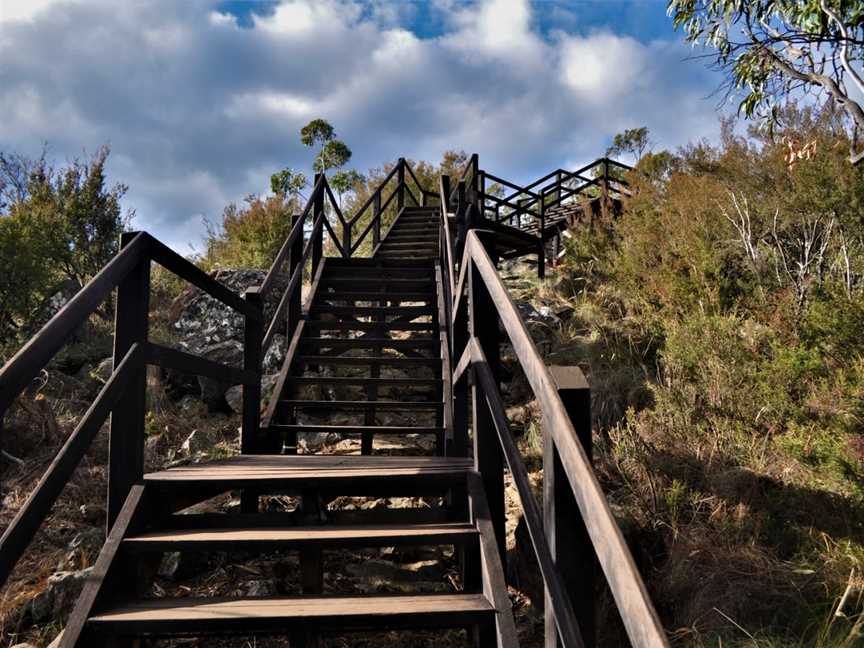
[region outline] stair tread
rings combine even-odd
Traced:
[[[395,426],[373,425],[335,425],[323,424],[319,425],[309,424],[272,424],[271,427],[277,429],[291,430],[301,432],[335,432],[341,434],[357,434],[369,432],[374,432],[380,434],[437,434],[444,430],[443,426]]]
[[[370,365],[374,364],[385,365],[409,365],[432,366],[438,366],[442,363],[440,358],[411,358],[392,356],[370,356],[366,357],[344,356],[308,355],[299,355],[295,361],[299,363],[312,364]]]
[[[118,606],[91,617],[87,623],[99,627],[146,626],[150,632],[169,631],[181,631],[185,627],[193,627],[215,632],[226,627],[261,626],[263,622],[278,623],[288,621],[323,623],[330,620],[344,625],[373,626],[392,618],[418,616],[437,625],[451,620],[455,624],[465,620],[466,616],[479,618],[494,613],[494,608],[482,594],[459,594],[444,594],[363,596],[327,596],[240,598],[211,598],[151,599]]]
[[[331,320],[309,319],[307,322],[307,327],[317,330],[367,331],[372,331],[381,329],[388,331],[433,331],[438,329],[438,324],[434,322],[391,322],[383,321],[379,322],[359,321],[343,321]],[[423,315],[417,315],[418,318]]]
[[[178,466],[147,474],[143,477],[146,483],[171,482],[228,482],[239,487],[241,481],[284,481],[297,480],[310,481],[316,479],[334,480],[383,479],[391,478],[460,476],[473,468],[473,460],[466,458],[429,456],[325,455],[240,455],[231,458],[204,463]]]
[[[391,525],[361,525],[339,526],[219,528],[153,531],[124,539],[123,543],[133,548],[151,545],[182,544],[186,545],[209,544],[245,543],[322,544],[330,543],[342,545],[384,541],[404,544],[408,542],[428,541],[444,544],[455,539],[465,539],[477,535],[477,530],[469,523],[440,523],[436,524]]]
[[[354,376],[345,377],[341,376],[287,376],[286,381],[296,384],[372,384],[382,386],[433,386],[441,382],[442,378],[390,378]]]
[[[430,401],[403,401],[387,400],[365,401],[341,400],[293,400],[287,399],[278,401],[285,406],[314,408],[321,407],[350,409],[348,408],[361,409],[373,408],[386,409],[417,409],[426,410],[437,409],[443,407],[442,402]]]

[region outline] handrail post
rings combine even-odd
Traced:
[[[472,381],[471,389],[473,406],[472,419],[475,470],[480,473],[487,496],[493,525],[502,561],[506,559],[504,466],[503,452],[498,439],[496,428],[483,391],[475,377]],[[490,369],[497,382],[500,373],[499,324],[496,306],[483,279],[473,262],[469,261],[468,275],[469,297],[469,328],[471,337],[476,338],[485,356]],[[493,261],[497,262],[493,232],[475,231],[479,240]]]
[[[450,177],[443,173],[439,178],[439,184],[440,190],[439,190],[443,211],[445,215],[451,212],[450,203],[451,184]]]
[[[373,205],[373,228],[372,232],[373,238],[373,249],[377,247],[380,242],[381,234],[381,188],[379,187],[374,194]]]
[[[547,430],[543,436],[543,476],[544,528],[552,556],[572,603],[573,608],[586,648],[590,648],[595,645],[594,582],[597,571],[595,554],[561,461],[560,454]],[[590,387],[578,366],[549,366],[550,371],[558,392],[588,458],[592,459],[591,408]],[[561,644],[557,632],[555,619],[547,591],[545,610],[545,648],[559,648]]]
[[[261,445],[259,436],[260,418],[262,355],[263,323],[263,301],[258,287],[247,288],[244,294],[245,301],[252,306],[257,317],[246,315],[244,325],[244,350],[243,369],[255,372],[258,379],[253,385],[243,385],[243,401],[241,439],[241,454],[252,454],[260,451]]]
[[[478,174],[476,182],[476,191],[475,198],[480,222],[485,219],[485,171],[478,171]]]
[[[545,256],[545,196],[541,190],[539,201],[539,208],[540,212],[539,221],[539,237],[538,262],[538,276],[541,280],[545,278],[545,267],[546,263]]]
[[[343,221],[342,238],[342,252],[344,258],[349,258],[351,255],[351,226],[350,221],[346,220],[347,221]]]
[[[315,173],[315,185],[320,190],[314,195],[312,227],[312,232],[309,236],[313,236],[315,231],[315,225],[320,217],[326,218],[324,211],[324,193],[323,186],[319,187],[319,181],[323,179],[323,173]],[[311,276],[315,276],[319,264],[323,255],[323,240],[324,228],[323,226],[312,244],[312,257]]]
[[[132,487],[143,475],[143,458],[145,426],[147,366],[143,363],[133,369],[133,373],[123,394],[112,411],[110,425],[107,518],[107,531],[111,529]],[[115,324],[113,358],[113,367],[115,370],[133,344],[148,341],[150,284],[150,259],[148,254],[140,260],[135,267],[118,286],[115,310]],[[120,249],[130,244],[139,232],[123,232],[120,237]]]
[[[405,158],[399,158],[397,176],[398,187],[397,200],[397,212],[401,212],[405,205]]]
[[[286,344],[289,343],[294,333],[295,329],[301,318],[302,276],[294,293],[288,299],[286,318]],[[302,225],[299,224],[302,218],[302,214],[295,214],[292,220],[292,232],[295,227],[301,227],[300,233],[296,238],[289,253],[288,274],[289,280],[298,269],[302,274],[301,262],[303,253],[304,241],[302,233]]]

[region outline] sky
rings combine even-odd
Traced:
[[[235,0],[0,0],[0,151],[38,156],[46,144],[49,156],[60,164],[110,145],[109,180],[129,186],[124,205],[137,211],[132,228],[147,231],[183,254],[201,250],[206,219],[217,224],[226,204],[269,191],[269,174],[287,166],[309,173],[314,153],[299,142],[299,129],[312,118],[326,118],[354,152],[350,166],[362,172],[399,157],[437,162],[448,148],[479,154],[481,167],[499,176],[526,183],[557,167],[573,168],[602,155],[614,134],[627,128],[648,126],[655,148],[674,148],[699,138],[715,139],[719,130],[715,90],[720,81],[673,30],[662,0],[480,0],[476,1],[298,0],[246,2]]]

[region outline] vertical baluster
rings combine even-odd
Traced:
[[[244,331],[244,357],[243,366],[245,370],[254,372],[258,378],[252,385],[244,385],[241,442],[241,454],[247,454],[261,452],[261,441],[259,433],[260,415],[261,389],[260,379],[262,368],[263,308],[263,301],[257,286],[245,290],[244,297],[247,304],[252,307],[253,313],[245,316]]]
[[[587,648],[595,646],[594,582],[597,572],[596,556],[557,449],[549,433],[545,430],[543,464],[544,470],[543,489],[544,511],[544,528],[550,547],[550,551],[570,597],[578,625]],[[560,396],[589,460],[592,456],[590,389],[581,370],[574,366],[551,366],[550,370]],[[545,648],[558,648],[561,644],[556,631],[554,615],[547,595],[545,609]]]
[[[317,173],[315,176],[315,185],[319,190],[313,195],[313,227],[312,232],[314,236],[314,240],[312,246],[312,258],[311,277],[315,276],[320,262],[323,255],[323,241],[325,226],[322,226],[315,236],[315,225],[318,221],[319,217],[326,218],[324,211],[324,191],[323,184],[319,186],[319,181],[323,181],[323,174]]]
[[[372,231],[373,241],[373,250],[379,245],[381,237],[381,190],[379,186],[374,195],[373,202],[373,227]]]
[[[538,261],[538,276],[541,280],[545,278],[546,263],[545,254],[545,195],[541,190],[539,201],[540,210],[539,223],[539,236]]]
[[[107,519],[107,531],[111,529],[133,484],[143,476],[143,454],[145,427],[147,368],[143,363],[133,369],[133,375],[111,414],[109,445],[109,465]],[[113,358],[113,368],[117,367],[133,344],[146,342],[148,338],[149,323],[150,259],[145,255],[118,286],[115,310],[115,324]],[[120,235],[120,248],[126,248],[139,232],[127,232]]]
[[[405,162],[404,158],[399,158],[397,174],[398,189],[397,198],[397,213],[403,209],[405,205]]]
[[[475,468],[482,476],[501,557],[504,562],[506,553],[504,482],[504,463],[503,454],[491,414],[484,395],[476,380],[472,380],[472,423]],[[482,278],[471,261],[468,278],[469,292],[469,324],[471,337],[476,338],[484,353],[492,373],[496,378],[500,375],[499,324],[496,306]],[[494,245],[494,233],[475,230],[479,243],[483,245],[493,262],[498,263]]]

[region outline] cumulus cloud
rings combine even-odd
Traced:
[[[537,9],[526,0],[486,0],[468,5],[439,0],[424,9],[438,14],[444,32],[425,36],[412,32],[410,3],[321,0],[284,0],[268,13],[255,13],[242,24],[216,0],[117,2],[106,0],[0,0],[0,149],[37,153],[45,141],[59,160],[108,143],[112,146],[110,176],[131,186],[126,203],[139,212],[135,227],[149,230],[183,253],[203,234],[202,215],[217,220],[225,203],[268,188],[268,173],[285,165],[308,169],[312,153],[299,144],[297,130],[312,117],[328,118],[355,152],[354,165],[362,170],[400,156],[436,161],[448,147],[478,152],[485,169],[523,181],[565,163],[575,163],[600,155],[612,134],[630,126],[648,125],[659,144],[672,145],[716,131],[713,102],[704,99],[714,83],[698,63],[684,61],[688,51],[675,39],[649,41],[607,31],[577,33],[539,28]]]

